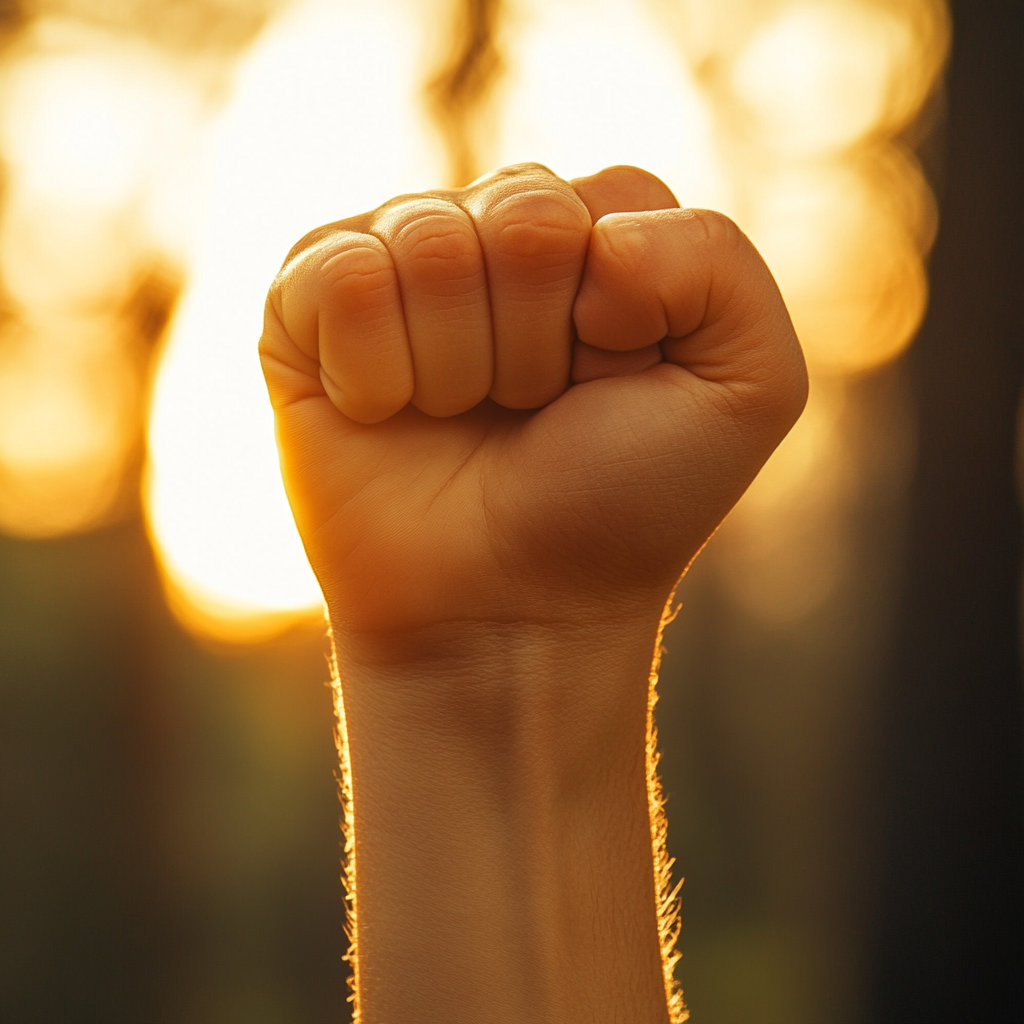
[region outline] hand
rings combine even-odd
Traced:
[[[521,165],[493,173],[465,189],[396,198],[375,211],[315,230],[295,247],[270,291],[260,351],[277,420],[285,482],[309,557],[323,588],[336,630],[343,636],[387,637],[450,622],[545,622],[615,617],[640,603],[660,609],[675,582],[798,416],[807,390],[802,357],[781,298],[765,265],[733,222],[712,212],[680,210],[663,183],[636,168],[614,168],[568,184],[538,165]]]
[[[680,210],[662,182],[634,168],[614,168],[568,184],[535,164],[498,171],[465,189],[398,198],[373,212],[316,230],[298,244],[271,289],[260,351],[276,415],[283,473],[301,535],[329,605],[341,681],[345,767],[355,825],[349,864],[356,994],[363,1020],[393,1024],[662,1024],[683,1019],[671,977],[668,868],[652,820],[648,674],[662,609],[680,575],[799,414],[807,390],[803,361],[785,309],[767,269],[735,225],[715,213]]]

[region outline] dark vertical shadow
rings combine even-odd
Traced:
[[[1024,179],[1021,144],[1024,103],[1024,5],[1018,0],[964,0],[954,4],[954,49],[948,82],[947,146],[941,229],[931,265],[932,300],[929,315],[909,360],[919,409],[919,454],[912,499],[906,587],[886,705],[883,769],[886,828],[872,1021],[905,1023],[955,1021],[997,1024],[1023,1021],[1022,820],[1022,712],[1018,606],[1021,565],[1021,523],[1013,477],[1015,419],[1024,366],[1022,223]]]

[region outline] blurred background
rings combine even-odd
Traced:
[[[685,205],[724,209],[752,236],[777,276],[807,353],[813,383],[808,410],[681,586],[682,612],[667,634],[659,711],[672,852],[684,884],[680,977],[697,1024],[1021,1021],[1024,942],[1020,624],[1019,402],[1024,365],[1022,167],[1024,12],[1018,2],[906,0],[5,0],[0,11],[0,1021],[11,1024],[316,1024],[348,1020],[333,729],[321,600],[287,513],[256,351],[265,291],[289,246],[310,228],[405,192],[469,181],[493,165],[537,159],[565,178],[626,162],[657,172]]]

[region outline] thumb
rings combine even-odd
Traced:
[[[798,416],[806,400],[807,380],[803,357],[781,295],[769,271],[748,239],[731,220],[714,212],[674,209],[649,212],[612,213],[600,219],[592,229],[588,256],[574,308],[574,321],[580,342],[609,353],[637,353],[659,345],[666,361],[685,370],[691,385],[704,393],[721,415],[751,421],[777,444]]]
[[[593,224],[610,213],[676,209],[680,204],[667,185],[653,174],[635,166],[619,165],[606,168],[594,175],[573,179],[571,185],[588,209]],[[574,385],[604,378],[631,375],[641,372],[662,361],[663,355],[657,343],[628,351],[616,351],[596,348],[576,338],[574,345],[571,376]]]

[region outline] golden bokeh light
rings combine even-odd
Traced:
[[[78,39],[75,46],[60,47],[17,62],[5,78],[2,138],[4,154],[10,168],[25,182],[23,186],[42,199],[84,206],[110,207],[122,204],[124,197],[142,187],[148,160],[159,132],[147,93],[153,77],[148,64],[125,46],[119,54],[100,47],[84,49]],[[51,24],[46,35],[55,35]]]
[[[931,207],[923,200],[928,188],[910,160],[894,174],[883,174],[878,167],[836,160],[822,165],[790,164],[775,174],[767,174],[758,182],[747,228],[774,273],[786,300],[812,370],[846,373],[864,371],[891,360],[909,344],[924,312],[927,286],[918,239],[932,236],[926,225]]]
[[[138,437],[135,428],[141,405],[137,373],[122,342],[123,327],[109,321],[85,322],[64,316],[6,331],[0,349],[0,524],[10,532],[33,537],[55,536],[100,523],[121,494],[123,466],[134,455]]]
[[[177,141],[188,133],[195,116],[195,101],[174,70],[143,44],[61,19],[41,19],[11,45],[0,81],[0,144],[7,184],[0,226],[0,270],[8,306],[0,334],[0,528],[25,536],[48,536],[100,526],[122,504],[124,476],[138,460],[145,365],[145,332],[130,308],[160,258],[146,218],[149,182],[170,163]]]
[[[729,78],[732,92],[741,105],[751,131],[760,143],[790,159],[843,150],[894,119],[890,108],[897,93],[893,85],[911,75],[917,54],[909,22],[895,11],[878,5],[846,0],[842,2],[791,5],[762,27],[734,60]]]
[[[322,599],[300,543],[280,480],[271,412],[256,354],[265,292],[291,245],[311,227],[380,203],[395,194],[432,187],[442,175],[443,155],[419,119],[419,27],[409,4],[315,3],[299,6],[271,25],[239,68],[234,89],[215,125],[204,225],[196,246],[192,276],[159,361],[150,419],[148,471],[145,498],[149,525],[176,607],[190,626],[226,639],[248,640],[272,633],[300,618],[321,614]]]
[[[597,0],[507,0],[495,8],[490,57],[479,65],[476,95],[459,96],[459,116],[439,114],[438,57],[459,6],[452,0],[304,0],[283,5],[234,65],[221,55],[219,78],[154,45],[152,31],[132,36],[68,18],[36,17],[11,46],[0,81],[0,147],[7,174],[0,228],[0,271],[11,314],[0,328],[0,529],[45,536],[89,528],[112,513],[137,454],[143,350],[126,307],[155,266],[178,266],[186,285],[152,377],[145,498],[147,519],[173,604],[191,629],[250,641],[321,610],[321,598],[291,521],[278,475],[272,420],[255,354],[265,290],[290,246],[309,228],[404,193],[436,186],[450,169],[539,160],[567,178],[618,162],[644,165],[667,181],[684,205],[720,208],[734,217],[762,250],[786,297],[822,396],[745,501],[760,531],[782,545],[802,528],[812,563],[827,565],[821,531],[803,529],[792,509],[830,491],[829,474],[803,471],[834,438],[825,406],[840,401],[842,379],[889,363],[910,343],[926,304],[924,260],[935,232],[935,202],[902,134],[932,93],[948,47],[948,17],[943,0]],[[460,130],[465,138],[457,161],[450,152]]]
[[[714,144],[711,112],[692,74],[671,40],[640,3],[606,0],[588,5],[584,17],[578,4],[531,0],[516,6],[516,29],[508,40],[509,73],[496,108],[496,143],[489,162],[498,165],[534,160],[545,163],[565,178],[590,174],[603,167],[626,163],[644,167],[665,180],[684,204],[733,211],[731,183]]]

